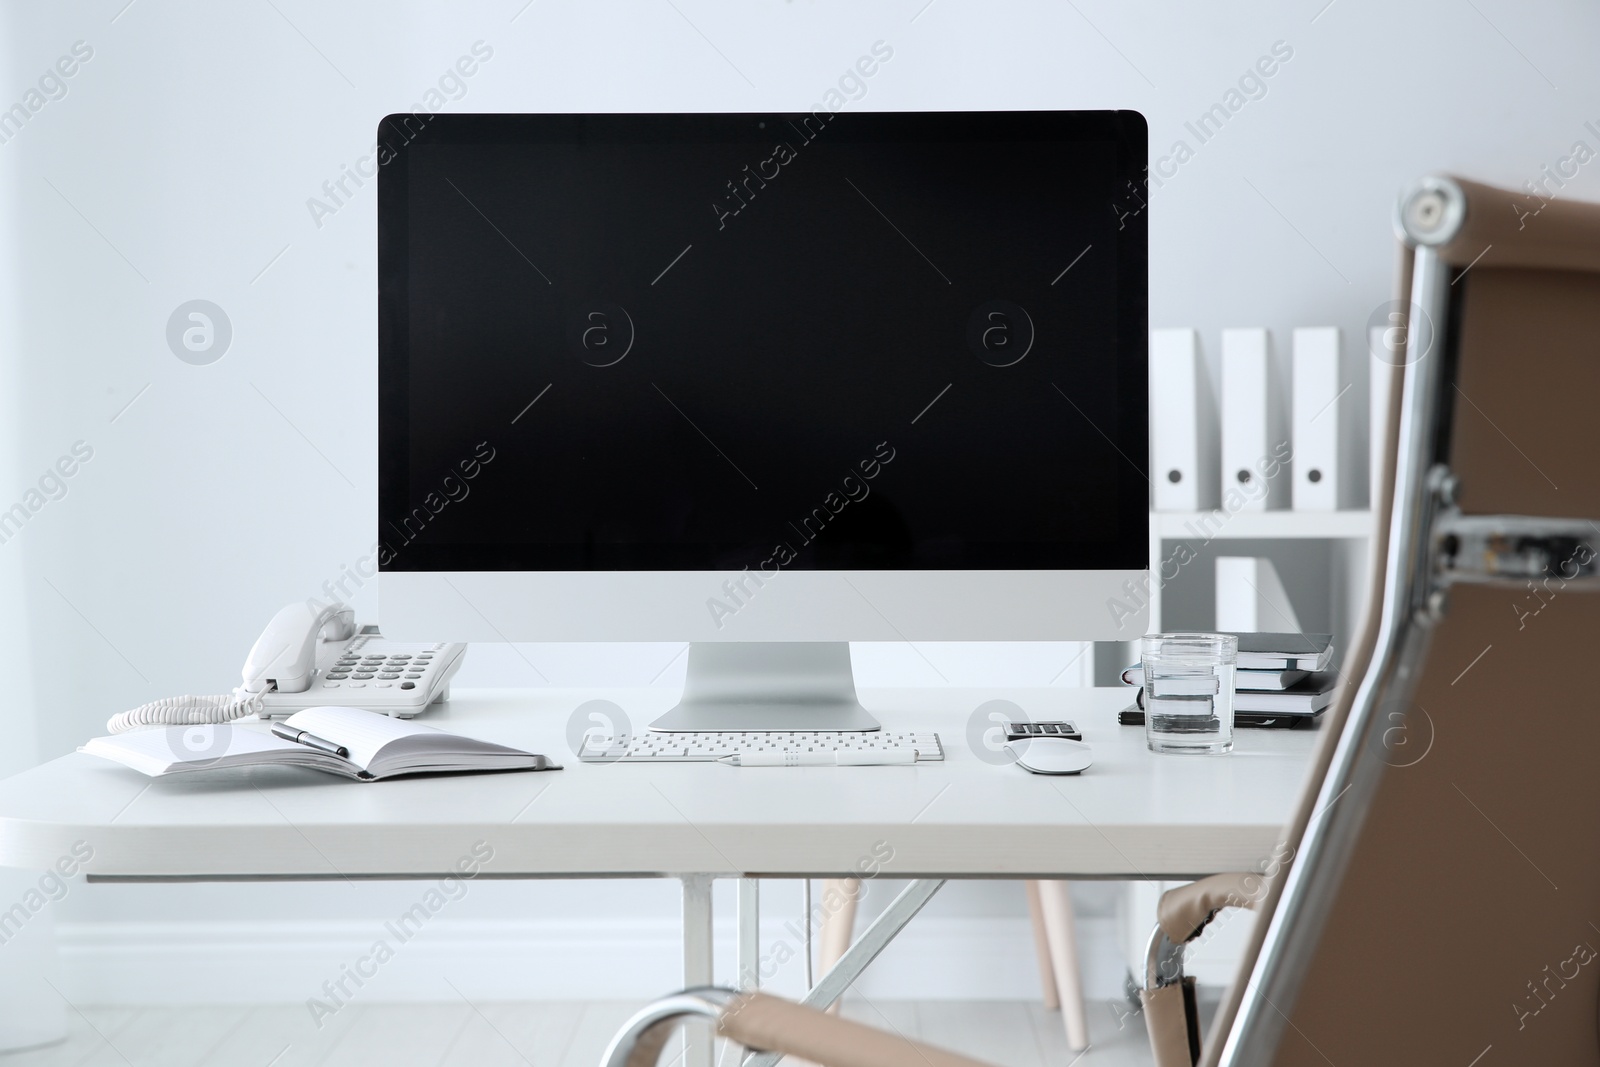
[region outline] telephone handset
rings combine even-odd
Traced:
[[[250,693],[266,693],[270,691],[298,692],[307,689],[316,664],[314,657],[319,645],[325,641],[348,641],[355,633],[354,611],[343,604],[336,602],[314,609],[310,603],[287,605],[276,614],[253,646],[242,668],[243,683],[241,688]]]
[[[401,717],[413,717],[435,702],[449,699],[449,682],[464,661],[465,643],[402,644],[384,640],[375,625],[356,626],[353,609],[340,603],[318,605],[308,602],[288,605],[277,613],[254,644],[242,668],[242,684],[229,695],[185,696],[155,701],[113,717],[107,724],[113,734],[144,725],[179,725],[224,722],[252,714],[268,720],[316,705],[356,706]]]

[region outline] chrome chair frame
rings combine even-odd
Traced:
[[[1449,412],[1444,400],[1458,337],[1451,333],[1452,269],[1436,251],[1456,238],[1465,220],[1467,196],[1450,178],[1430,177],[1419,181],[1398,204],[1394,225],[1411,258],[1407,334],[1383,587],[1374,649],[1315,803],[1249,972],[1240,979],[1246,991],[1213,1062],[1222,1067],[1267,1067],[1275,1057],[1310,959],[1302,947],[1316,942],[1387,764],[1386,732],[1409,711],[1418,667],[1428,650],[1433,628],[1446,610],[1450,586],[1457,582],[1502,582],[1521,587],[1532,577],[1551,577],[1595,587],[1600,528],[1588,520],[1521,516],[1461,516],[1455,506],[1459,482],[1444,461]],[[1579,555],[1587,559],[1570,574],[1555,573]]]

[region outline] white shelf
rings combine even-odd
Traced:
[[[1373,519],[1370,510],[1330,512],[1278,511],[1229,513],[1221,511],[1193,512],[1151,512],[1152,526],[1156,535],[1163,539],[1205,541],[1216,539],[1328,539],[1333,540],[1368,539],[1373,531]]]

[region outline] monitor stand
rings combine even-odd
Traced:
[[[761,643],[749,642],[696,642],[689,645],[686,683],[681,703],[651,724],[650,730],[662,732],[702,731],[755,732],[810,730],[877,731],[882,727],[857,701],[848,642]]]

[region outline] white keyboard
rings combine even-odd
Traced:
[[[945,757],[937,732],[855,731],[707,732],[651,732],[613,737],[589,735],[579,755],[581,762],[712,762],[727,756],[761,753],[825,754],[838,752],[880,754],[914,751],[916,762],[941,761]]]

